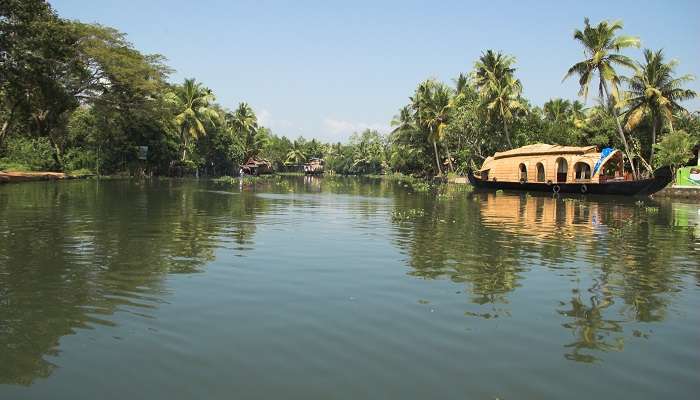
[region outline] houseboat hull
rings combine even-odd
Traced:
[[[474,176],[473,172],[469,171],[467,175],[470,182],[475,188],[491,190],[534,191],[542,192],[576,194],[613,195],[636,196],[647,196],[657,192],[667,186],[672,181],[672,176],[668,167],[655,171],[653,178],[629,181],[610,181],[603,183],[588,182],[584,183],[574,182],[570,183],[542,182],[509,182],[494,180],[487,181]]]

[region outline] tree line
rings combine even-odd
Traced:
[[[523,86],[518,78],[515,57],[487,49],[470,70],[460,74],[450,85],[431,78],[419,84],[391,122],[393,130],[385,135],[372,129],[356,133],[345,143],[330,143],[278,135],[260,124],[254,111],[245,101],[230,111],[217,102],[213,91],[193,78],[176,85],[167,80],[172,72],[161,55],[140,53],[122,33],[113,28],[60,18],[47,2],[40,0],[7,0],[0,4],[0,169],[22,169],[78,171],[101,174],[118,173],[168,175],[233,175],[250,156],[271,160],[276,170],[291,169],[313,157],[326,159],[326,169],[340,174],[371,174],[393,172],[426,176],[448,173],[462,173],[496,151],[538,142],[567,145],[590,145],[618,147],[624,150],[628,167],[635,175],[649,174],[656,165],[681,164],[692,158],[691,148],[700,141],[700,114],[687,111],[681,102],[696,97],[696,93],[683,87],[693,76],[676,76],[676,60],[668,60],[662,50],[644,50],[641,62],[620,53],[627,47],[641,47],[639,38],[621,35],[622,23],[603,21],[593,26],[586,18],[583,29],[574,31],[574,39],[582,46],[586,59],[574,62],[564,78],[578,77],[583,102],[552,98],[539,108],[522,96]],[[590,88],[596,84],[597,104],[589,108],[584,105]],[[140,148],[147,146],[145,157]]]

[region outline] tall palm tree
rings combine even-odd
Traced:
[[[696,97],[696,92],[682,88],[683,84],[693,80],[693,76],[687,74],[674,79],[674,70],[678,63],[675,59],[665,63],[663,50],[654,51],[645,48],[644,53],[645,62],[637,64],[637,70],[632,78],[626,79],[629,89],[626,129],[630,131],[637,127],[644,118],[650,118],[652,131],[651,140],[650,161],[653,160],[657,133],[666,123],[673,132],[673,113],[680,111],[687,111],[678,102]]]
[[[252,156],[255,156],[260,146],[256,139],[256,135],[258,128],[258,124],[257,117],[252,108],[246,102],[241,102],[235,111],[227,115],[227,121],[235,132],[243,142],[246,159]]]
[[[576,29],[573,37],[583,45],[586,59],[573,65],[564,76],[563,81],[576,74],[579,78],[579,95],[586,99],[591,81],[597,73],[599,80],[598,92],[600,97],[606,99],[609,110],[615,118],[620,138],[623,144],[634,175],[637,176],[636,170],[632,161],[631,150],[620,122],[616,107],[620,97],[619,89],[620,83],[620,78],[615,69],[616,65],[634,69],[635,65],[632,59],[619,53],[623,49],[631,47],[639,47],[641,41],[637,37],[617,35],[617,31],[623,28],[623,21],[602,21],[596,26],[591,26],[589,19],[585,18],[583,31]]]
[[[206,135],[206,123],[213,124],[218,123],[219,115],[213,104],[214,98],[212,91],[193,79],[185,79],[184,83],[180,86],[176,86],[174,90],[166,94],[165,100],[175,108],[177,114],[174,119],[180,130],[180,134],[182,142],[182,154],[181,161],[186,161],[187,157],[187,150],[190,138],[195,140],[202,136]]]
[[[412,99],[412,106],[415,111],[418,124],[427,131],[429,140],[433,146],[438,174],[442,174],[439,155],[437,147],[437,143],[444,139],[445,131],[451,105],[451,99],[452,95],[450,89],[446,86],[432,80],[428,80],[421,83],[418,87],[415,95]],[[451,163],[448,151],[448,163]]]
[[[521,100],[522,86],[521,82],[514,77],[515,70],[513,66],[516,58],[488,49],[475,64],[475,68],[473,73],[474,83],[482,100],[482,108],[490,119],[500,119],[503,125],[507,144],[509,148],[513,147],[509,131],[509,123],[517,112],[526,110],[525,106]]]
[[[513,76],[515,72],[513,65],[515,62],[515,58],[489,49],[481,55],[479,59],[475,63],[475,67],[472,74],[475,85],[480,92],[488,92],[488,87],[491,81],[497,81],[506,76]]]

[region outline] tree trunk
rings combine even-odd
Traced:
[[[181,162],[182,161],[183,163],[186,159],[187,145],[187,137],[185,129],[184,130],[184,126],[181,131],[181,133],[183,140],[183,150]]]
[[[654,146],[656,143],[656,134],[657,130],[658,118],[654,117],[652,123],[652,139],[650,155],[650,163],[654,164]]]
[[[6,120],[2,125],[2,126],[0,129],[0,146],[1,146],[4,140],[4,138],[9,126],[9,120]]]
[[[631,154],[630,149],[623,130],[611,99],[605,79],[601,76],[600,78],[602,83],[606,98],[608,102],[608,106],[615,120],[620,138],[623,143],[625,150],[625,152],[630,162],[630,166],[632,171],[633,176],[636,180],[638,177]]]
[[[505,119],[503,119],[504,130],[505,132],[507,142],[509,149],[512,149],[513,147],[511,142],[507,123]]]
[[[440,166],[438,152],[436,142],[437,141],[433,141],[433,144],[436,161],[436,165],[438,170],[438,175],[442,175],[441,167]]]
[[[449,150],[449,147],[446,143],[445,145],[445,149],[447,154],[447,158],[450,171],[453,172],[455,171],[453,166],[451,154]]]
[[[4,141],[5,136],[14,117],[14,114],[17,107],[19,103],[15,103],[12,107],[10,111],[9,115],[5,121],[3,123],[1,128],[0,129],[0,147]]]

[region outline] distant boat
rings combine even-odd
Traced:
[[[478,171],[468,171],[468,180],[477,188],[528,191],[540,191],[558,193],[629,195],[647,195],[652,194],[666,187],[672,180],[670,168],[663,168],[655,171],[653,178],[633,179],[631,175],[624,172],[622,153],[618,150],[607,148],[599,152],[595,146],[578,147],[543,144],[534,144],[503,152],[499,152],[486,159]]]
[[[323,174],[324,172],[325,160],[318,158],[311,158],[308,162],[303,165],[303,170],[306,175],[316,175]]]
[[[243,175],[243,174],[252,175],[256,176],[264,174],[271,174],[273,171],[272,164],[267,160],[255,157],[250,157],[245,164],[240,165],[240,174]]]

